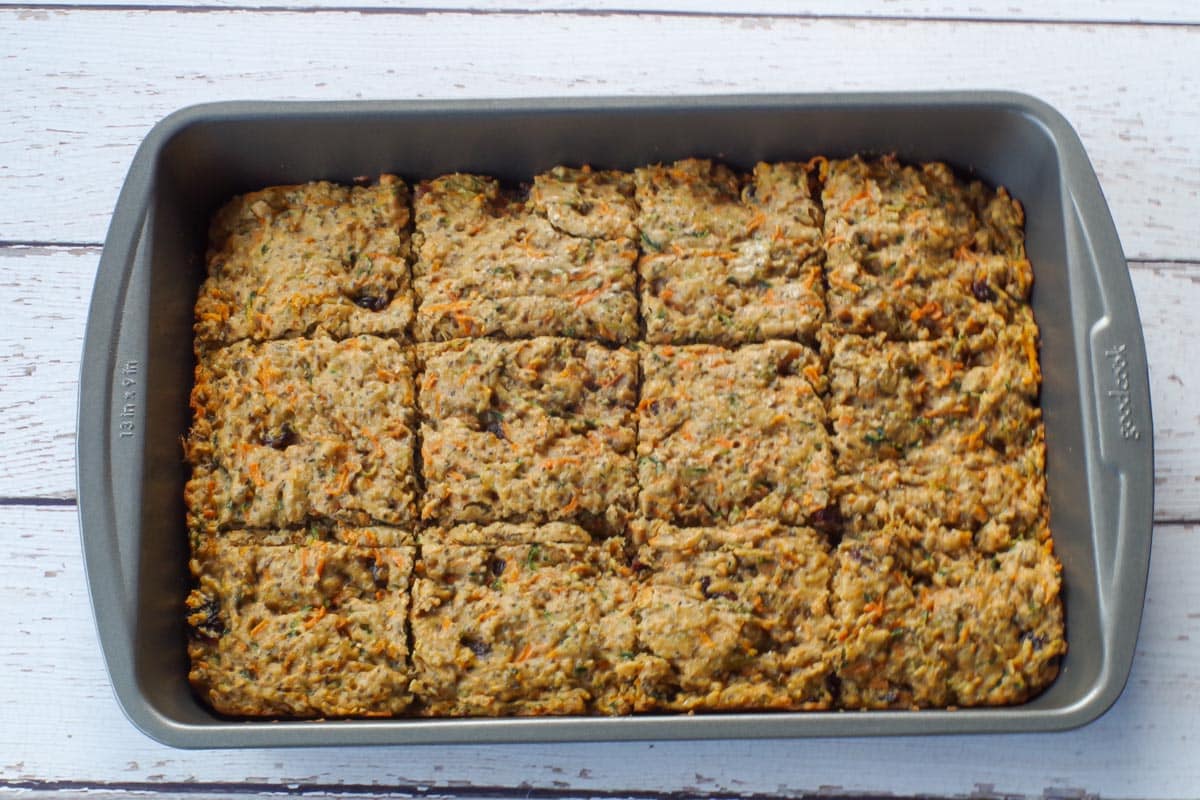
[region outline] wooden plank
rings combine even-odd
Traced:
[[[1200,562],[1200,531],[1179,525],[1156,528],[1147,602],[1132,678],[1114,709],[1090,726],[1066,734],[799,741],[665,742],[416,748],[223,751],[219,754],[178,751],[157,745],[134,730],[116,707],[98,650],[80,561],[76,519],[73,509],[0,506],[0,671],[11,678],[0,683],[0,702],[7,723],[0,727],[0,787],[20,781],[76,781],[169,791],[183,783],[253,783],[278,787],[351,786],[434,795],[446,790],[469,796],[473,790],[554,791],[584,795],[596,791],[642,795],[673,792],[722,794],[777,793],[782,795],[871,793],[969,795],[1087,796],[1189,798],[1200,783],[1200,762],[1194,756],[1200,724],[1200,585],[1194,578],[1194,565]],[[936,769],[912,769],[914,764],[931,764],[931,747],[937,747]]]
[[[1191,212],[1200,196],[1200,81],[1200,27],[1033,24],[826,19],[740,19],[653,15],[257,13],[223,12],[192,14],[114,10],[41,11],[0,10],[0,39],[7,43],[0,86],[7,101],[0,110],[0,195],[22,199],[0,219],[0,240],[12,242],[99,242],[134,148],[152,124],[178,107],[205,101],[236,98],[501,97],[519,95],[610,95],[818,91],[1010,88],[1035,93],[1062,110],[1079,130],[1100,174],[1127,251],[1134,258],[1175,260],[1200,258],[1200,231]]]
[[[5,497],[74,498],[74,448],[76,386],[88,300],[99,253],[97,248],[44,248],[0,247],[0,309],[6,310],[8,324],[0,330],[0,444],[0,486]],[[1145,332],[1151,374],[1156,448],[1156,518],[1160,521],[1197,520],[1200,510],[1200,413],[1191,390],[1200,385],[1200,369],[1189,354],[1200,351],[1200,329],[1192,323],[1195,308],[1200,308],[1200,264],[1135,263],[1132,273]]]
[[[560,12],[564,11],[613,14],[662,13],[696,15],[875,18],[906,19],[1038,21],[1183,24],[1200,22],[1200,14],[1194,5],[1166,0],[1052,0],[1043,3],[998,0],[810,0],[802,5],[790,0],[744,0],[735,3],[728,0],[144,0],[132,3],[115,0],[80,0],[34,4],[17,0],[2,0],[0,6],[65,5],[76,7],[223,8],[284,9],[385,9],[417,12],[457,10],[479,13]]]
[[[1144,331],[1150,375],[1152,412],[1155,434],[1155,518],[1192,521],[1200,519],[1200,404],[1196,399],[1200,384],[1200,372],[1192,369],[1200,349],[1200,334],[1196,321],[1196,311],[1200,306],[1200,271],[1195,264],[1138,264],[1131,274]]]
[[[0,247],[0,314],[5,321],[0,330],[0,497],[73,498],[76,401],[84,328],[93,279],[99,256],[99,248],[46,250],[20,247]]]

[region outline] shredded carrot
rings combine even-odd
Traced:
[[[319,606],[311,618],[304,623],[305,629],[310,629],[315,626],[318,622],[326,616],[327,610],[325,606]]]
[[[248,471],[252,480],[256,486],[261,488],[265,485],[265,481],[262,475],[258,462],[251,462],[248,466]]]
[[[564,506],[563,513],[567,514],[571,514],[579,508],[580,503],[578,494],[577,493],[572,496],[571,501]]]
[[[913,310],[910,314],[912,321],[917,322],[926,317],[936,320],[942,319],[943,311],[941,305],[935,301],[929,301],[919,308]]]
[[[870,192],[866,189],[864,189],[859,192],[847,200],[842,204],[841,209],[844,213],[847,211],[853,206],[862,201],[870,198]]]
[[[576,464],[580,463],[580,459],[573,457],[562,457],[558,458],[549,458],[544,460],[540,465],[542,469],[553,470],[561,466],[568,464]]]
[[[267,627],[269,620],[267,619],[263,619],[250,630],[250,634],[251,638],[257,638],[260,633]]]
[[[857,294],[863,290],[860,286],[841,277],[836,272],[829,272],[826,277],[828,282],[833,286]]]
[[[818,177],[822,182],[827,178],[829,169],[829,162],[827,158],[818,155],[813,157],[802,166],[807,171],[811,171],[814,167],[818,167]]]
[[[1040,381],[1040,369],[1037,356],[1036,348],[1032,337],[1025,337],[1022,341],[1023,348],[1035,380]]]
[[[514,663],[522,663],[528,660],[532,656],[533,652],[532,644],[527,643],[518,656],[514,659]]]
[[[746,228],[746,233],[752,233],[764,224],[766,220],[766,215],[762,212],[760,212],[751,219]]]
[[[593,300],[601,294],[602,289],[597,289],[579,292],[573,295],[573,302],[576,307],[579,307]]]

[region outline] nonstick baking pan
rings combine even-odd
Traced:
[[[78,497],[85,564],[101,643],[118,701],[134,724],[156,740],[183,747],[775,737],[1035,731],[1071,728],[1096,718],[1115,701],[1128,677],[1142,611],[1151,541],[1153,488],[1152,425],[1145,349],[1127,265],[1098,181],[1077,136],[1062,116],[1039,100],[1009,92],[414,102],[292,103],[237,102],[198,106],[177,112],[153,128],[137,151],[112,218],[93,293],[83,354],[78,421]],[[963,173],[1006,187],[1026,208],[1028,253],[1036,272],[1033,305],[1040,328],[1051,525],[1063,571],[1068,651],[1057,680],[1040,696],[1021,706],[954,710],[737,713],[686,716],[290,721],[246,721],[221,718],[199,702],[189,688],[183,603],[190,584],[183,490],[186,474],[180,443],[189,425],[188,397],[192,378],[192,308],[203,276],[206,221],[232,195],[269,185],[394,172],[413,179],[454,171],[479,171],[517,182],[561,162],[619,168],[689,156],[713,156],[745,169],[756,162],[858,153],[894,153],[904,161],[944,160]]]

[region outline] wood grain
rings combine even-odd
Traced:
[[[345,785],[435,795],[447,790],[470,797],[473,789],[505,788],[523,793],[542,789],[584,795],[592,791],[637,795],[676,792],[691,794],[847,794],[887,790],[896,794],[1084,796],[1191,798],[1200,782],[1200,762],[1193,757],[1200,730],[1200,587],[1193,565],[1200,562],[1200,537],[1195,529],[1178,526],[1156,527],[1149,588],[1134,670],[1124,695],[1107,715],[1085,728],[1063,734],[842,740],[680,742],[414,748],[225,751],[217,754],[196,754],[160,747],[129,726],[115,703],[99,653],[80,562],[77,522],[73,509],[0,507],[0,671],[19,679],[0,682],[0,703],[6,721],[0,728],[0,788],[12,782],[87,779],[92,783],[178,792],[180,782],[247,783],[273,786]],[[937,769],[912,769],[936,762]]]
[[[374,0],[192,0],[145,0],[133,3],[116,0],[81,0],[53,3],[31,3],[18,0],[0,0],[0,6],[60,5],[76,7],[219,8],[288,9],[372,9],[404,10],[421,13],[431,10],[457,10],[478,13],[506,13],[578,11],[611,14],[657,13],[734,16],[846,17],[918,19],[1144,23],[1176,24],[1200,22],[1200,12],[1193,4],[1168,0],[1052,0],[1045,2],[1013,2],[1009,0],[945,0],[938,2],[921,2],[917,0],[809,0],[801,5],[791,0],[742,0],[734,7],[726,0]]]
[[[1143,259],[1175,260],[1200,258],[1200,228],[1193,220],[1200,194],[1200,53],[1200,27],[1031,24],[792,18],[724,18],[650,15],[313,13],[177,12],[0,10],[0,41],[6,42],[0,86],[6,101],[0,109],[0,194],[21,199],[0,216],[0,242],[99,243],[133,150],[152,124],[179,107],[205,101],[240,98],[313,99],[544,96],[1003,88],[1032,92],[1058,107],[1080,131],[1109,199],[1128,255]]]
[[[584,796],[666,798],[746,795],[1195,798],[1200,784],[1200,581],[1200,524],[1175,524],[1200,519],[1200,358],[1195,312],[1200,298],[1200,4],[1173,0],[586,0],[87,0],[44,3],[0,2],[0,275],[0,676],[0,796],[54,798],[283,796],[410,797]],[[1060,109],[1078,129],[1100,176],[1129,257],[1150,360],[1156,448],[1156,527],[1147,599],[1132,678],[1113,711],[1081,730],[1051,735],[740,742],[657,742],[610,744],[184,752],[161,747],[134,730],[118,709],[101,660],[82,568],[74,493],[75,395],[86,313],[101,240],[134,149],[154,122],[183,105],[213,100],[626,95],[929,89],[1009,88],[1038,95]]]
[[[0,308],[8,309],[8,324],[0,332],[0,374],[4,380],[0,401],[0,484],[7,497],[74,498],[74,449],[76,386],[88,300],[99,253],[97,248],[42,248],[0,247]],[[1132,275],[1144,326],[1151,374],[1156,454],[1156,519],[1163,522],[1200,520],[1200,440],[1200,410],[1194,402],[1195,387],[1200,386],[1200,367],[1185,354],[1200,351],[1200,329],[1191,323],[1195,309],[1200,307],[1200,264],[1133,263]]]

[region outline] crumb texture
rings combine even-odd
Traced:
[[[1023,704],[1053,682],[1066,649],[1061,571],[1051,536],[1037,328],[1030,303],[1034,275],[1024,245],[1024,209],[1005,190],[962,178],[944,164],[857,157],[733,166],[698,157],[620,170],[558,165],[514,186],[484,174],[450,173],[409,183],[391,175],[349,187],[322,182],[267,188],[232,199],[211,219],[206,278],[195,305],[195,371],[185,499],[194,585],[185,606],[193,691],[218,713],[235,718],[463,717],[937,708]]]

